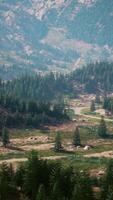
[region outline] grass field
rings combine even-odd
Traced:
[[[0,162],[9,160],[9,162],[14,162],[14,159],[16,159],[16,162],[22,159],[27,158],[29,152],[33,149],[37,151],[40,158],[44,158],[47,159],[51,158],[51,160],[60,159],[58,162],[60,162],[65,166],[70,165],[77,169],[82,170],[92,170],[94,169],[99,170],[104,168],[111,157],[113,160],[113,155],[110,156],[109,151],[113,151],[113,121],[106,121],[109,137],[105,139],[99,138],[98,133],[98,127],[100,120],[100,115],[97,113],[91,113],[89,108],[85,108],[81,110],[81,113],[76,115],[72,109],[69,110],[69,115],[71,119],[75,118],[75,121],[56,126],[57,127],[48,127],[44,130],[32,129],[9,129],[10,134],[10,138],[11,144],[8,148],[3,148],[1,143],[0,152]],[[61,134],[62,146],[64,147],[64,151],[60,152],[54,152],[54,144],[56,133],[59,130]],[[82,146],[78,149],[72,145],[73,141],[73,137],[76,126],[78,126],[80,134],[81,142]],[[98,118],[88,118],[84,115],[90,115],[96,117]],[[80,101],[74,101],[74,105],[80,105]],[[91,147],[88,151],[83,148],[88,145]],[[102,156],[104,155],[104,151],[106,155],[108,151],[108,156]],[[98,156],[94,158],[95,153]],[[101,155],[102,151],[103,154]]]

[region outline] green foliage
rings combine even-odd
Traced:
[[[12,166],[8,166],[8,165],[4,163],[4,165],[3,163],[0,167],[0,200],[14,200],[14,198],[16,195],[16,190],[14,180],[13,181],[14,176],[14,172],[12,168]]]
[[[109,200],[110,199],[111,200],[113,196],[113,160],[110,160],[107,167],[105,176],[104,177],[102,181],[103,181],[102,184],[102,188],[101,199],[104,200]]]
[[[38,158],[37,152],[33,151],[28,154],[28,161],[18,166],[14,171],[11,165],[3,164],[0,167],[0,200],[25,200],[23,199],[30,200],[86,200],[96,200],[95,193],[91,189],[96,186],[100,186],[101,194],[101,198],[97,200],[112,200],[113,182],[113,161],[111,160],[107,168],[105,176],[99,182],[95,176],[95,181],[84,172],[80,172],[75,170],[71,167],[63,167],[60,163],[56,162],[47,162]]]
[[[103,138],[107,137],[107,130],[106,123],[103,116],[102,115],[101,119],[98,129],[98,135]]]
[[[91,186],[91,182],[88,176],[84,174],[81,175],[80,174],[78,178],[77,176],[77,182],[73,191],[73,196],[72,200],[94,200],[94,196]]]
[[[8,146],[6,145],[9,144],[10,140],[9,139],[9,133],[7,128],[3,128],[2,133],[2,140],[4,147]]]
[[[76,146],[81,146],[81,141],[80,137],[79,128],[77,126],[76,129],[74,132],[73,141],[73,145]]]
[[[84,88],[86,92],[91,93],[95,93],[104,91],[108,92],[113,91],[113,64],[111,63],[103,62],[99,62],[101,63],[90,64],[85,67],[78,69],[74,72],[71,74],[70,78],[71,80],[76,82],[77,83],[84,85]]]
[[[95,104],[94,100],[92,100],[90,108],[90,111],[93,112],[96,110],[95,105]]]
[[[57,132],[55,139],[55,143],[54,150],[56,151],[60,151],[62,149],[61,138],[61,133],[59,132]]]
[[[41,184],[38,190],[38,193],[36,199],[37,200],[47,200],[44,186],[42,185]]]
[[[1,89],[1,93],[4,94],[5,92],[6,96],[12,96],[13,94],[13,98],[20,99],[27,101],[29,100],[31,101],[35,99],[38,102],[49,102],[51,101],[60,99],[60,101],[64,94],[65,95],[72,92],[72,86],[70,82],[69,84],[68,77],[65,76],[61,74],[55,74],[51,73],[45,76],[38,75],[34,76],[30,76],[26,75],[19,79],[15,79],[2,84],[2,82],[0,87]]]
[[[113,98],[109,97],[105,97],[104,99],[103,108],[109,111],[113,114]]]
[[[100,104],[101,102],[100,96],[99,93],[97,93],[95,99],[95,103]]]
[[[32,127],[38,127],[42,124],[52,123],[56,123],[64,120],[69,118],[66,113],[65,110],[65,105],[63,101],[59,103],[60,102],[49,102],[51,103],[43,102],[29,101],[30,100],[26,101],[19,99],[3,95],[1,95],[0,98],[0,108],[4,111],[0,113],[2,114],[1,115],[0,122],[1,120],[0,127],[1,129],[5,124],[5,126],[11,128],[24,126],[23,127],[31,126]]]

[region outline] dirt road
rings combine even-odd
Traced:
[[[103,157],[108,158],[113,158],[113,151],[106,151],[99,153],[95,153],[84,155],[84,157],[91,158],[89,157],[93,157],[98,158],[96,157],[101,158]]]
[[[13,159],[1,160],[0,163],[1,164],[5,163],[10,164],[11,163],[12,164],[24,162],[28,160],[27,158],[11,158]],[[47,160],[56,160],[64,158],[66,158],[66,156],[51,156],[47,157],[43,157],[40,159]]]
[[[100,117],[89,115],[83,114],[82,111],[83,109],[87,109],[90,107],[72,107],[73,111],[74,109],[75,115],[79,115],[86,118],[95,119],[99,120],[102,118]],[[113,122],[113,119],[105,118],[105,121],[112,122]]]

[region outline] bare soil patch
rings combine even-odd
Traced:
[[[102,157],[109,158],[113,158],[113,151],[103,151],[105,152],[98,153],[94,153],[86,155],[83,156],[88,158],[92,157],[96,157],[101,158]]]

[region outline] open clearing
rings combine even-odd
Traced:
[[[32,129],[10,129],[10,144],[8,148],[4,148],[1,142],[0,147],[0,164],[4,163],[2,162],[12,163],[15,165],[19,163],[27,160],[27,156],[30,150],[34,150],[38,151],[39,157],[42,159],[52,160],[56,160],[60,159],[64,165],[69,165],[77,167],[79,169],[88,169],[92,170],[96,168],[100,170],[104,168],[108,159],[113,158],[113,119],[106,118],[106,123],[109,128],[108,130],[112,138],[103,139],[99,138],[97,134],[97,127],[99,123],[101,116],[89,115],[82,112],[85,109],[89,109],[90,102],[83,98],[76,101],[70,101],[70,108],[74,110],[75,114],[74,118],[72,121],[61,124],[54,126],[44,126],[44,130]],[[54,151],[54,146],[55,136],[57,131],[61,132],[62,145],[65,150],[59,153]],[[80,131],[80,135],[82,146],[83,147],[77,148],[72,145],[73,135],[75,129],[77,125]],[[85,146],[89,146],[89,149],[84,149]]]

